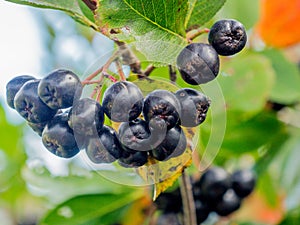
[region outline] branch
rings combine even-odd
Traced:
[[[183,219],[184,225],[197,225],[196,213],[195,204],[193,196],[192,186],[190,178],[185,172],[185,171],[182,172],[180,188],[182,198],[183,210],[184,216],[183,214]]]
[[[93,11],[95,11],[97,8],[97,1],[95,0],[81,0]]]
[[[200,35],[205,33],[209,33],[210,29],[206,28],[198,28],[200,29],[195,29],[188,32],[187,31],[186,37],[189,42],[190,42]]]

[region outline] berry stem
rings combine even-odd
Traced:
[[[122,66],[119,60],[117,60],[115,61],[118,71],[121,81],[126,81],[126,77],[123,71]]]
[[[193,39],[194,40],[197,37],[205,33],[209,33],[210,29],[206,28],[200,28],[192,30],[188,32],[187,32],[186,36],[187,40],[191,43]]]
[[[176,68],[174,66],[170,65],[169,66],[169,75],[170,79],[172,82],[176,82],[177,77],[176,72]]]
[[[85,86],[87,84],[92,84],[95,83],[90,81],[93,79],[99,74],[107,71],[112,62],[118,57],[119,51],[117,51],[112,54],[112,55],[104,65],[95,71],[91,74],[84,80],[82,81],[82,85]],[[99,84],[102,80],[103,78],[103,74],[99,79]]]
[[[192,186],[190,178],[185,172],[184,170],[182,173],[181,179],[180,190],[182,198],[183,210],[183,219],[184,225],[197,225],[196,212],[193,194],[192,190]]]

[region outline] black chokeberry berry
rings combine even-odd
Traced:
[[[243,169],[245,170],[238,170],[232,173],[231,177],[232,187],[235,192],[240,198],[244,198],[248,196],[253,190],[255,186],[256,180],[255,174],[250,170]]]
[[[213,47],[219,55],[221,55],[226,56],[235,54],[239,52],[243,49],[246,44],[247,38],[246,32],[244,26],[239,22],[235,20],[231,19],[227,19],[225,20],[220,20],[215,23],[211,28],[208,36],[208,40],[209,42]]]
[[[36,79],[32,76],[26,75],[22,75],[20,76],[15,77],[8,82],[6,86],[6,99],[7,103],[10,107],[14,109],[14,100],[15,96],[22,86],[28,81]]]
[[[73,105],[73,102],[80,98],[82,91],[82,85],[80,80],[76,74],[68,70],[60,69],[52,72],[42,79],[41,80],[38,87],[38,93],[43,102],[53,109],[62,109],[70,107]]]
[[[219,72],[219,57],[216,51],[211,45],[202,43],[192,43],[185,47],[180,53],[177,58],[177,65],[180,73],[184,81],[190,84],[195,85],[206,83],[216,78]]]
[[[99,137],[96,136],[89,138],[88,143],[86,147],[86,152],[90,160],[95,163],[109,163],[113,162],[121,156],[123,150],[120,144],[116,133],[114,129],[110,127],[104,125],[99,133]]]
[[[179,100],[178,100],[174,94],[169,91],[165,90],[156,90],[152,92],[151,92],[145,97],[143,110],[143,114],[146,121],[150,121],[152,119],[156,117],[158,117],[162,119],[166,122],[167,128],[168,129],[170,129],[180,122],[180,114],[181,108]]]
[[[127,148],[123,148],[122,154],[120,158],[118,159],[118,163],[122,166],[126,168],[134,168],[142,166],[147,163],[148,159],[148,153],[145,151],[137,151]]]
[[[176,189],[170,192],[165,192],[161,193],[155,201],[154,204],[156,205],[157,209],[163,211],[163,213],[168,213],[172,212],[174,213],[178,213],[182,212],[182,200],[180,190],[181,189],[177,188]]]
[[[207,96],[206,96],[202,93],[194,89],[188,88],[185,88],[178,90],[175,94],[178,99],[179,99],[181,106],[181,115],[180,119],[181,121],[181,125],[187,127],[193,127],[197,126],[203,122],[206,118],[206,115],[208,110],[210,106],[210,101]]]
[[[241,204],[241,200],[235,193],[232,189],[228,189],[220,200],[216,202],[215,206],[213,210],[214,211],[219,215],[222,216],[227,216],[240,208]]]
[[[207,201],[214,201],[217,199],[221,199],[226,191],[230,188],[231,183],[230,182],[230,177],[229,175],[223,168],[219,167],[212,167],[203,173],[203,174],[200,179],[195,185],[199,185],[200,189],[201,189],[202,195]]]
[[[82,98],[75,102],[69,113],[69,125],[73,130],[76,136],[94,136],[94,135],[98,136],[98,132],[101,130],[104,122],[104,114],[102,106],[96,100],[89,98]]]
[[[209,206],[205,203],[198,199],[195,199],[195,203],[196,213],[197,224],[200,224],[205,221],[208,217],[211,211]]]
[[[143,95],[141,91],[138,86],[131,82],[125,81],[122,81],[115,83],[108,88],[104,93],[102,104],[105,113],[112,121],[119,122],[127,122],[135,119],[139,116],[142,111],[143,103]]]
[[[33,80],[26,82],[17,93],[14,99],[14,106],[17,112],[24,118],[29,122],[36,123],[42,123],[48,121],[53,118],[53,117],[56,113],[57,110],[52,109],[47,106],[39,97],[37,91],[40,80]]]
[[[171,158],[179,156],[185,151],[186,147],[187,144],[186,139],[184,132],[181,128],[180,126],[176,126],[171,129],[167,131],[164,139],[161,144],[151,151],[151,155],[156,159],[160,161],[167,160]]]
[[[27,122],[27,123],[29,126],[30,127],[31,127],[34,132],[35,132],[40,136],[42,136],[42,133],[47,123],[48,122],[36,123]]]
[[[74,156],[79,152],[79,148],[72,129],[69,127],[68,122],[68,117],[67,113],[56,114],[55,116],[52,120],[48,122],[43,131],[42,136],[42,141],[45,147],[52,153],[60,157],[65,158],[70,158]]]

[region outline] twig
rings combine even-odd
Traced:
[[[207,28],[197,28],[199,29],[195,29],[190,31],[186,34],[186,37],[189,42],[196,38],[197,37],[204,33],[208,33],[210,30]]]
[[[81,0],[93,11],[97,9],[97,1],[95,0]]]
[[[177,77],[176,72],[176,68],[174,66],[170,65],[169,66],[169,73],[170,79],[172,82],[176,82]]]
[[[141,64],[139,60],[136,56],[132,51],[124,42],[116,41],[114,42],[118,45],[120,53],[121,53],[123,64],[128,65],[129,65],[132,72],[137,74],[139,77],[143,77],[143,74],[141,68]]]
[[[197,225],[196,214],[195,206],[192,189],[191,181],[189,176],[183,171],[181,178],[180,190],[181,192],[183,208],[183,219],[184,225]]]
[[[144,76],[149,76],[150,74],[155,68],[151,63],[145,70],[143,73]]]
[[[122,66],[119,60],[117,60],[115,61],[117,68],[118,72],[120,76],[120,78],[122,81],[126,81],[126,77],[123,71]]]

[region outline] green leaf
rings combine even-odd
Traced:
[[[92,27],[96,30],[98,29],[94,23],[94,19],[92,15],[92,13],[87,6],[84,6],[81,0],[50,0],[5,0],[7,1],[19,4],[28,5],[35,7],[44,8],[48,8],[52,9],[61,10],[67,13],[77,21],[87,26]]]
[[[187,0],[175,0],[171,1],[161,0],[157,1],[141,0],[120,0],[116,1],[105,0],[101,1],[97,10],[97,18],[96,23],[105,34],[111,38],[127,42],[125,43],[133,42],[132,45],[138,49],[149,61],[167,64],[175,64],[175,59],[179,52],[187,43],[185,36],[185,31],[184,22],[188,8],[188,4]]]
[[[93,225],[106,224],[111,221],[106,217],[111,213],[115,216],[109,216],[115,220],[117,215],[119,214],[114,211],[121,210],[126,206],[135,200],[136,200],[142,196],[142,192],[135,192],[127,193],[129,192],[121,194],[109,194],[87,195],[78,196],[71,199],[59,205],[48,213],[48,215],[40,221],[39,225],[71,225]],[[103,223],[105,219],[106,223]]]
[[[187,16],[185,22],[185,27],[188,28],[194,25],[201,26],[205,24],[207,22],[219,11],[225,2],[227,0],[189,0],[189,8]]]
[[[286,216],[278,225],[298,225],[300,220],[300,208],[297,208],[289,212],[288,213]]]
[[[241,54],[236,57],[231,58],[229,62],[223,64],[222,72],[224,72],[218,76],[218,80],[222,88],[226,103],[227,109],[228,110],[236,111],[240,112],[255,113],[259,111],[264,107],[266,102],[269,98],[272,88],[274,81],[274,72],[270,62],[267,58],[261,55],[249,52],[245,52],[245,54]]]
[[[257,150],[261,146],[268,144],[278,135],[280,135],[283,131],[283,124],[278,121],[275,115],[264,111],[251,118],[247,120],[238,122],[239,121],[235,121],[235,114],[228,115],[228,120],[226,132],[222,146],[222,147],[233,153],[237,154],[249,151]]]
[[[273,101],[284,104],[288,104],[297,102],[300,98],[300,73],[297,65],[287,60],[285,56],[283,55],[281,51],[274,49],[270,49],[263,52],[263,54],[269,58],[275,71],[276,77],[275,84],[272,90],[270,98]]]

